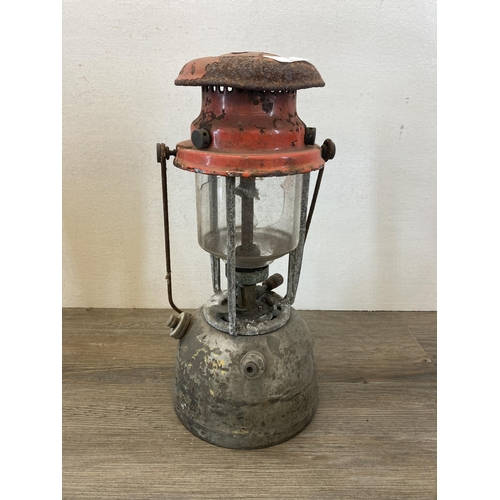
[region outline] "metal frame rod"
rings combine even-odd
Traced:
[[[241,189],[241,244],[243,249],[247,249],[253,246],[254,240],[254,228],[253,224],[254,216],[254,203],[255,181],[254,177],[246,178],[241,177],[239,185],[239,189]]]
[[[307,210],[310,178],[310,173],[303,174],[301,201],[300,225],[299,240],[296,249],[289,254],[289,261],[287,285],[287,293],[284,300],[291,305],[294,303],[299,281],[306,235]]]
[[[217,193],[218,181],[218,177],[210,175],[208,179],[209,187],[209,204],[210,226],[210,232],[215,238],[215,233],[218,228],[218,198]],[[214,293],[219,293],[221,289],[220,262],[220,258],[210,254],[212,281],[212,285]]]
[[[169,223],[168,204],[167,174],[166,159],[162,157],[161,162],[162,194],[163,198],[163,209],[164,223],[165,245],[166,267],[167,294],[169,303],[173,310],[179,313],[183,311],[177,307],[173,301],[172,294],[171,271],[170,248]]]
[[[210,231],[212,232],[217,230],[218,226],[218,198],[217,191],[218,177],[213,175],[208,175],[209,193],[209,211]],[[197,175],[203,175],[202,173]]]
[[[212,280],[213,292],[218,294],[221,290],[220,269],[220,259],[212,254],[210,256],[211,266]]]
[[[226,208],[227,230],[227,266],[226,270],[227,276],[228,317],[229,331],[230,335],[236,335],[236,259],[235,244],[236,240],[235,233],[236,204],[235,199],[235,177],[226,177]]]

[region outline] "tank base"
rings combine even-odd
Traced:
[[[263,448],[281,443],[300,433],[312,420],[318,404],[318,394],[314,345],[309,329],[298,313],[292,309],[289,321],[281,328],[270,333],[252,336],[233,336],[215,329],[207,323],[200,308],[193,316],[193,325],[179,343],[177,351],[174,402],[176,414],[185,427],[198,437],[213,444],[227,448],[246,449]]]

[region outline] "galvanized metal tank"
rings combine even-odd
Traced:
[[[234,336],[218,330],[208,324],[200,307],[193,316],[193,322],[185,335],[180,339],[177,351],[174,403],[175,410],[179,419],[192,433],[208,442],[224,447],[245,449],[271,446],[289,439],[305,428],[314,416],[318,403],[318,393],[314,347],[309,329],[298,313],[292,308],[289,321],[282,327],[270,333],[251,336]]]

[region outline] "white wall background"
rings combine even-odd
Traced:
[[[303,90],[298,93],[298,114],[308,125],[317,127],[317,143],[330,136],[337,145],[337,157],[327,164],[322,187],[307,245],[296,307],[300,309],[432,310],[436,308],[436,11],[434,0],[339,0],[270,2],[266,0],[200,2],[193,0],[63,0],[63,305],[69,307],[166,307],[160,174],[154,144],[164,142],[171,146],[189,137],[189,126],[200,110],[200,89],[172,85],[183,65],[193,58],[243,50],[262,51],[307,58],[318,68],[326,83],[325,88]],[[193,175],[173,167],[169,169],[174,293],[179,306],[195,308],[211,296],[209,257],[197,244]],[[286,273],[286,258],[274,264],[271,271]]]

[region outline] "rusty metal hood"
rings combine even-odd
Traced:
[[[296,58],[285,58],[262,52],[237,52],[214,57],[206,57],[193,60],[184,65],[178,77],[175,81],[175,85],[184,86],[198,86],[211,85],[231,87],[252,90],[295,90],[314,87],[323,87],[325,83],[315,66],[305,60]]]

